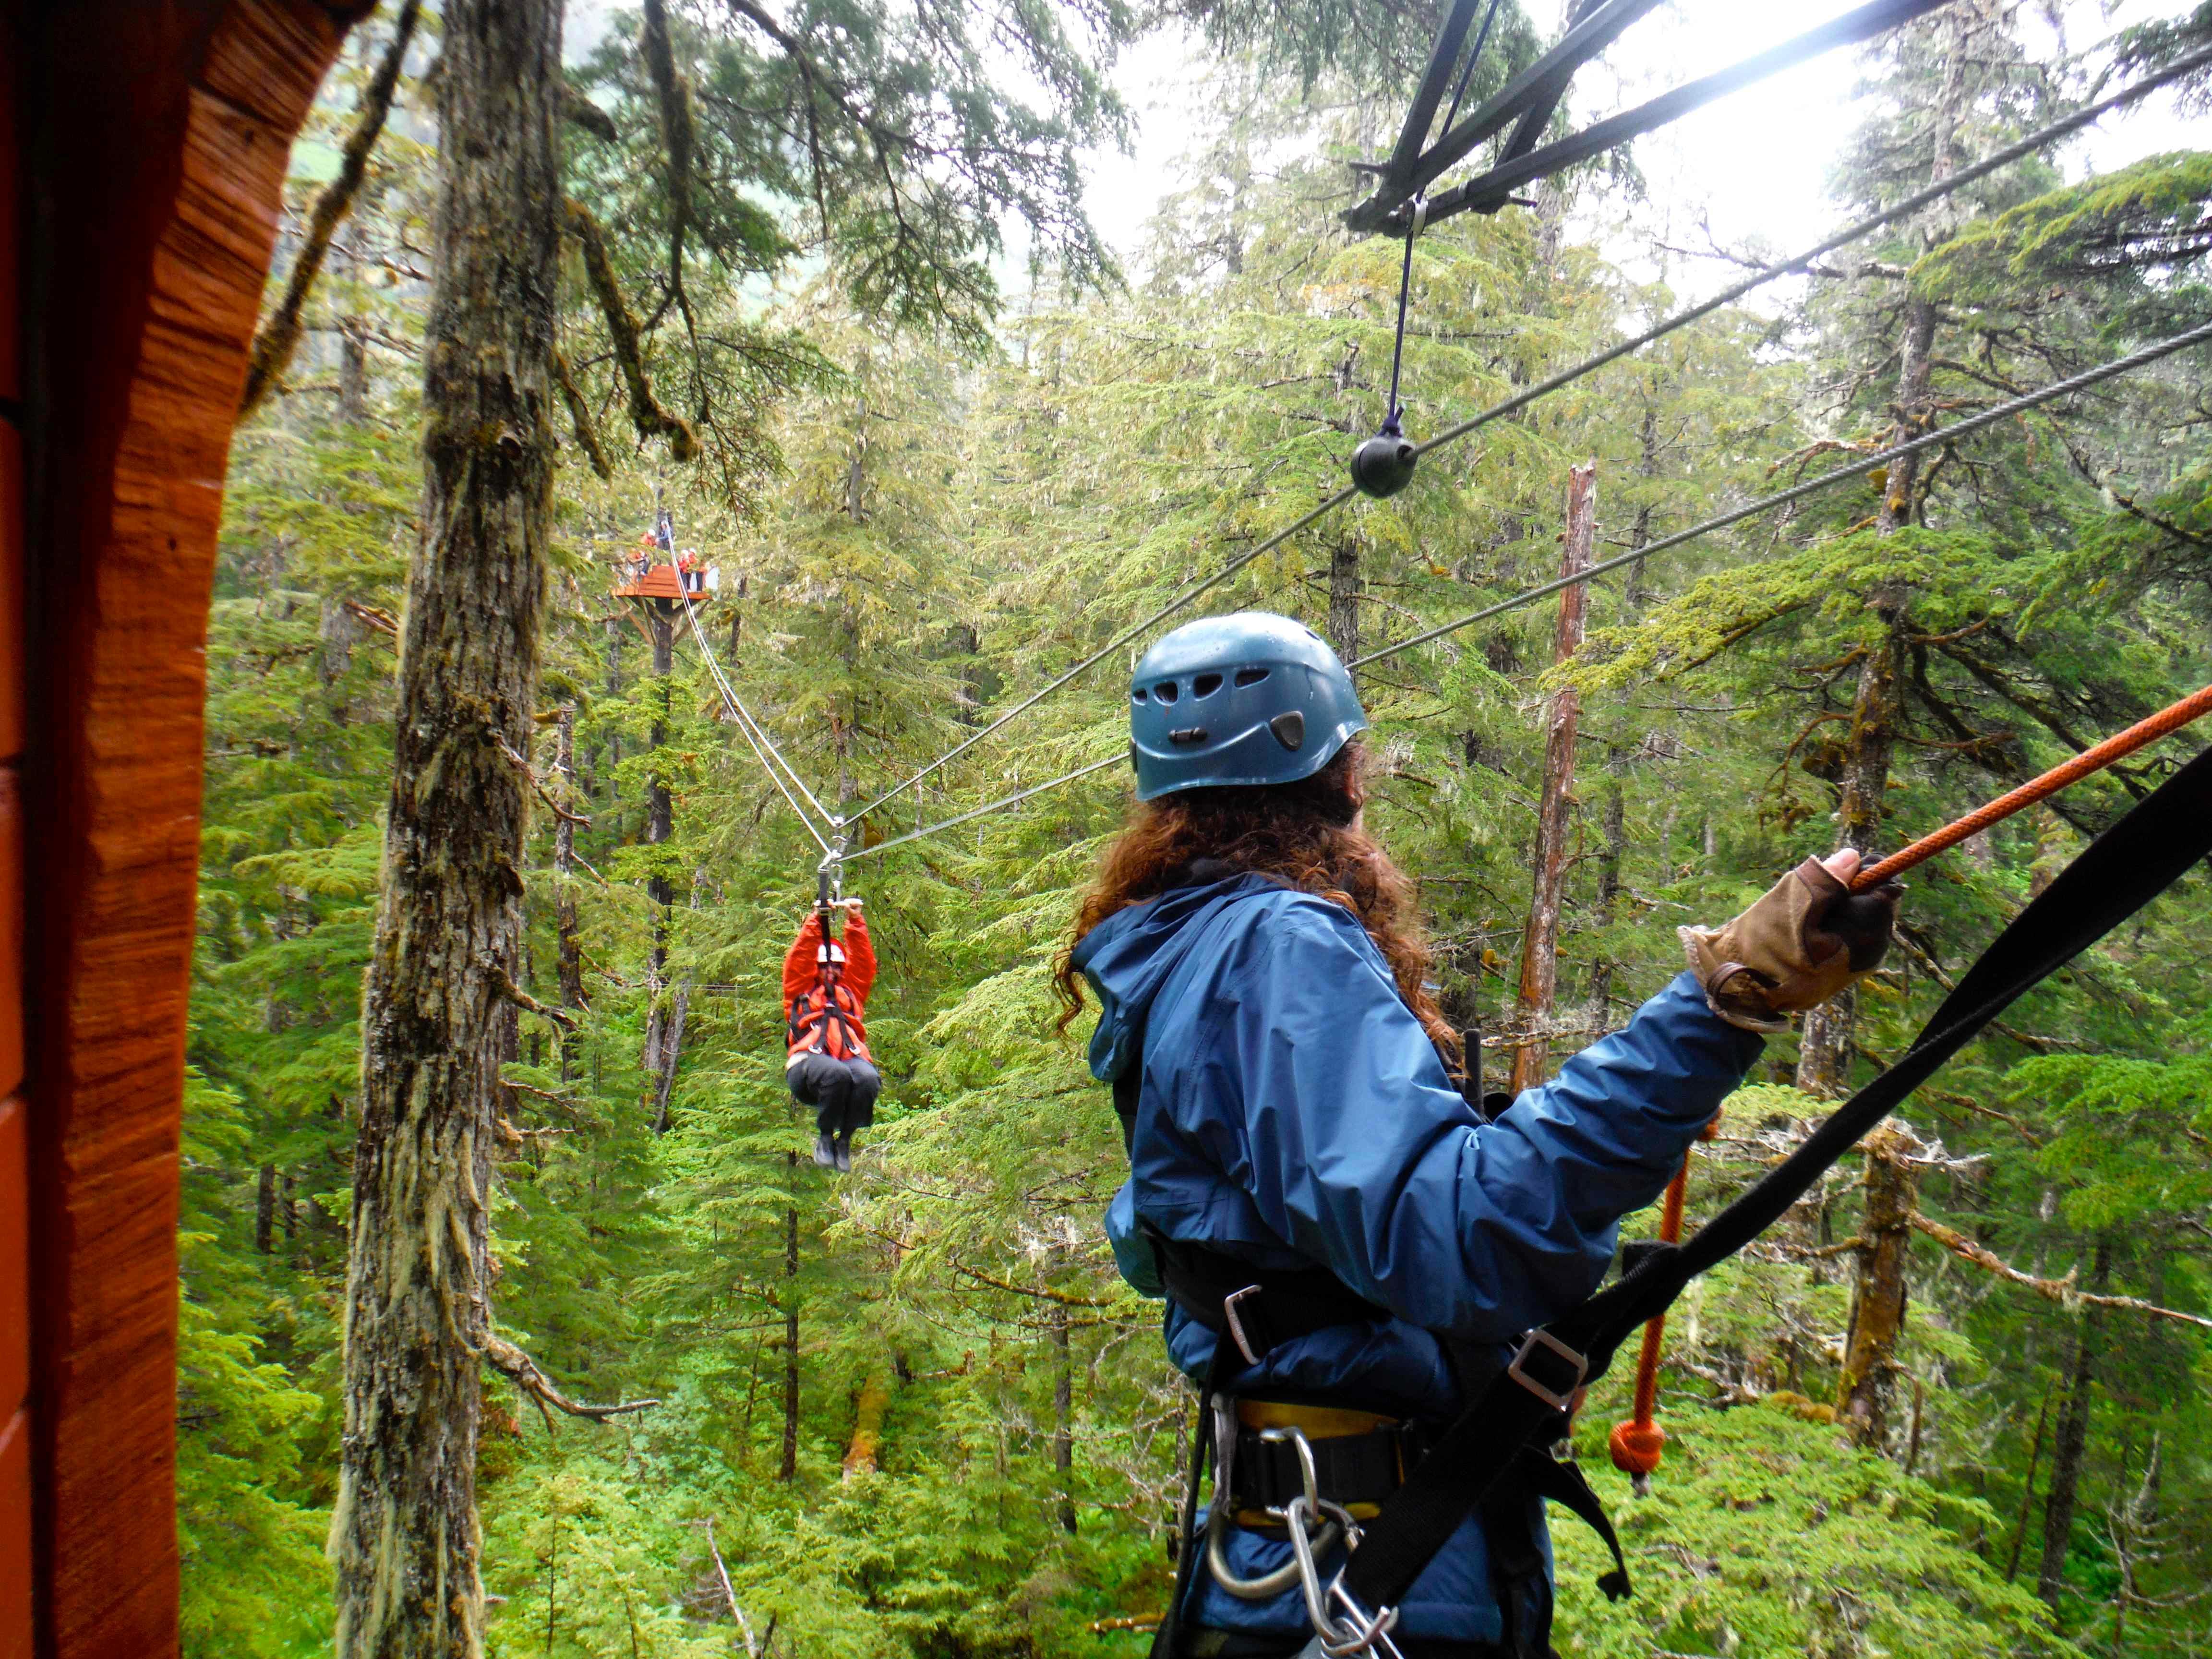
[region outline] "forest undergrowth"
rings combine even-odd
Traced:
[[[1159,1309],[1116,1278],[1100,1223],[1123,1172],[1118,1127],[1082,1061],[1089,1017],[1063,1032],[1048,982],[1074,896],[1129,800],[1115,770],[854,864],[883,963],[867,1029],[886,1091],[853,1171],[816,1168],[812,1125],[784,1091],[781,966],[821,855],[725,711],[709,652],[811,787],[848,811],[1330,492],[1381,415],[1401,246],[1347,238],[1346,159],[1383,148],[1397,116],[1386,80],[1339,56],[1311,80],[1221,6],[1216,105],[1139,257],[1121,272],[1085,234],[1041,243],[1002,294],[987,241],[909,258],[871,185],[746,136],[775,69],[702,7],[661,22],[684,83],[700,173],[674,193],[659,169],[672,128],[635,17],[571,76],[601,124],[567,126],[564,182],[601,230],[562,254],[563,408],[531,784],[525,996],[509,1010],[492,1197],[491,1290],[499,1336],[573,1402],[657,1402],[601,1422],[553,1408],[488,1370],[478,1469],[489,1651],[512,1659],[1136,1659],[1171,1575],[1168,1549],[1193,1391],[1162,1354]],[[1674,1311],[1662,1375],[1666,1462],[1639,1498],[1607,1462],[1604,1436],[1626,1413],[1626,1365],[1593,1392],[1573,1451],[1621,1525],[1638,1590],[1611,1606],[1591,1588],[1602,1563],[1577,1528],[1559,1536],[1568,1658],[1798,1654],[2170,1656],[2212,1650],[2212,886],[2202,871],[2013,1010],[1745,1257],[1707,1277]],[[1417,880],[1444,1005],[1477,1030],[1493,1088],[1516,1055],[1555,1067],[1680,969],[1675,927],[1741,908],[1775,875],[1841,842],[1890,849],[2212,678],[2212,362],[2201,349],[1599,580],[1588,636],[1556,661],[1550,599],[1362,671],[1374,721],[1371,823]],[[363,975],[372,950],[407,563],[422,531],[422,289],[434,125],[419,41],[309,307],[303,343],[234,449],[210,637],[208,763],[185,1130],[179,1447],[190,1655],[327,1651]],[[1253,562],[1203,607],[1273,609],[1311,622],[1349,658],[1557,574],[1567,468],[1594,462],[1600,558],[2212,316],[2212,155],[2154,156],[2104,178],[2063,155],[2025,162],[1425,460],[1411,488],[1361,501]],[[1546,184],[1533,207],[1462,216],[1417,243],[1404,375],[1417,436],[1549,374],[1717,280],[1711,262],[1669,249],[1627,170]],[[1839,1017],[1771,1042],[1692,1162],[1691,1219],[1712,1212],[1908,1042],[1956,975],[2094,832],[2209,739],[2186,732],[1915,872],[1896,950]],[[1964,0],[1869,53],[1864,125],[1827,183],[1839,221],[1918,187],[2082,101],[2116,50],[2039,61],[2011,9]],[[1121,656],[872,814],[860,850],[1069,769],[1126,743]],[[1555,989],[1540,1007],[1516,993],[1553,699],[1578,699]],[[608,596],[662,502],[716,575],[695,625]],[[294,167],[303,223],[395,25],[368,26],[329,88]],[[1037,175],[968,179],[975,198],[1051,219],[1066,184]],[[2205,37],[2154,28],[2118,49],[2142,64]],[[1512,8],[1494,76],[1538,34]]]

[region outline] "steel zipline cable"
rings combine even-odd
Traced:
[[[1581,571],[1532,586],[1510,598],[1369,653],[1347,665],[1355,668],[1377,662],[1612,571],[1632,565],[1741,521],[1857,477],[1894,459],[1952,441],[2038,406],[2127,374],[2196,345],[2212,342],[2212,321],[2119,358],[2008,400],[1961,421],[1863,455],[1815,477],[1766,495]]]
[[[2124,374],[2197,344],[2212,343],[2211,321],[2123,357],[2010,399],[1960,422],[1865,455],[1818,477],[1717,515],[1637,550],[1524,590],[1507,599],[1354,659],[1349,665],[1355,668],[1377,662],[1656,555],[1838,483],[1862,477],[1870,470],[1904,456],[1952,441],[2038,406]],[[847,857],[847,861],[883,852],[1012,806],[1053,789],[1127,762],[1118,756],[1083,766],[936,824],[919,828]]]
[[[777,770],[777,763],[833,830],[842,827],[838,820],[822,808],[820,803],[738,697],[723,673],[700,624],[688,591],[682,597],[696,641],[725,702],[768,775],[827,859],[834,856],[832,844],[807,814]]]
[[[1414,447],[1416,458],[1469,435],[1711,314],[1759,289],[1920,210],[2212,64],[2212,48],[2207,46],[2008,145],[1890,206],[1847,226],[1798,253],[1762,267],[1702,301],[1432,436]],[[1100,662],[1353,498],[1358,493],[1348,484],[1137,623],[979,730],[850,814],[846,822],[858,821],[899,796],[1084,675]],[[1553,584],[1525,597],[1540,598],[1563,584]],[[1385,655],[1402,649],[1418,639],[1386,648]],[[1480,619],[1480,615],[1420,638]]]

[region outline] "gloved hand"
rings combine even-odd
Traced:
[[[1679,930],[1691,968],[1705,988],[1709,1005],[1720,1018],[1743,1029],[1768,1032],[1786,1028],[1788,1015],[1812,1009],[1872,971],[1886,954],[1903,887],[1893,880],[1861,894],[1850,893],[1847,884],[1860,865],[1859,854],[1849,848],[1824,861],[1808,858],[1741,915],[1719,930],[1686,927]]]

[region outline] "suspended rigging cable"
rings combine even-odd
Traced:
[[[2212,343],[2212,321],[2179,335],[2005,402],[1960,422],[1856,459],[1853,462],[1578,572],[1538,584],[1490,606],[1352,660],[1354,669],[1381,660],[1639,561],[1838,483],[1863,477],[1869,471],[1903,456],[1969,434],[2061,397],[2082,391],[2200,343]],[[847,856],[847,863],[878,854],[1018,805],[1042,793],[1127,762],[1117,756],[1091,763],[929,826],[920,827]],[[2130,750],[2116,747],[2125,740],[2136,746],[2174,727],[2147,722],[2095,751],[2099,765]],[[2212,702],[2212,688],[2191,701],[2187,719],[2204,711],[2198,700]],[[1941,847],[1921,851],[1916,843],[1914,863]],[[2158,718],[2164,721],[2179,718],[2179,708]],[[1942,846],[1972,833],[1971,824]]]
[[[1426,222],[1425,204],[1416,195],[1406,234],[1395,325],[1389,389],[1382,431],[1391,435],[1399,434],[1402,410],[1399,398],[1409,300],[1413,246]],[[1492,0],[1480,28],[1465,60],[1443,122],[1448,131],[1458,112],[1495,21],[1501,0]],[[1401,139],[1413,137],[1412,118]]]
[[[1062,775],[942,821],[914,830],[847,854],[842,861],[848,865],[925,837],[933,836],[1014,805],[1075,781],[1115,767],[1125,767],[1129,763],[1126,755],[1116,755],[1072,770]]]
[[[2120,358],[2010,399],[1953,424],[1869,453],[1818,477],[1758,499],[1635,550],[1532,587],[1512,597],[1370,653],[1347,665],[1355,668],[1379,661],[1607,573],[1638,562],[1741,520],[1803,498],[1837,483],[1863,477],[1869,471],[1898,459],[1958,438],[2050,401],[2088,388],[2197,344],[2212,342],[2211,321]]]
[[[2212,65],[2212,46],[2199,51],[1995,152],[1888,207],[1867,216],[1793,256],[1760,268],[1706,300],[1673,314],[1650,328],[1520,392],[1414,447],[1417,457],[1453,442],[1529,405],[1791,273],[2185,76]],[[1085,674],[1094,665],[1353,498],[1358,492],[1348,485],[1144,618],[974,733],[847,817],[853,823],[889,803]],[[1555,583],[1523,598],[1538,598],[1558,589]]]
[[[839,821],[827,812],[736,694],[723,673],[704,635],[687,591],[683,596],[686,614],[699,647],[726,704],[760,763],[825,857],[832,855],[832,845],[800,804],[777,769],[778,762],[797,788],[833,828],[839,827]]]
[[[850,815],[854,822],[894,799],[1069,684],[1110,654],[1176,612],[1352,497],[1357,492],[1348,485],[1152,613],[1118,635],[1102,647],[997,718],[994,721]]]

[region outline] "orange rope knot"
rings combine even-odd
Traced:
[[[1608,1449],[1613,1465],[1623,1473],[1633,1476],[1649,1476],[1659,1467],[1666,1439],[1664,1430],[1654,1425],[1622,1422],[1613,1426],[1608,1439]]]

